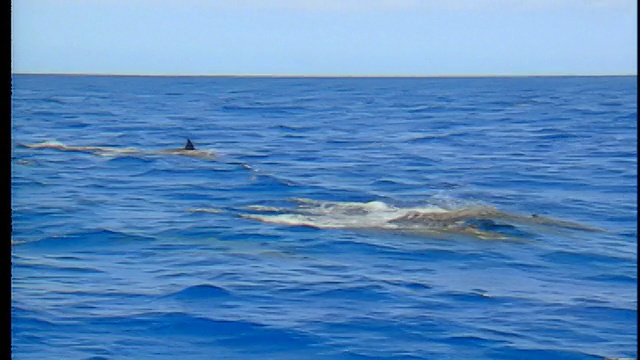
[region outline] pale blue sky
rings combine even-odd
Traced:
[[[637,74],[637,0],[274,0],[12,0],[12,70],[17,73],[181,74],[186,75],[487,75],[581,75]]]

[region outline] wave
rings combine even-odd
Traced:
[[[92,247],[104,245],[110,247],[112,246],[114,242],[134,243],[142,241],[148,241],[153,240],[153,238],[103,229],[95,231],[82,232],[52,236],[33,241],[25,242],[14,242],[13,245],[19,245],[26,248],[35,249],[39,248],[51,250],[56,249],[83,249],[88,247]]]
[[[110,111],[105,110],[83,111],[75,111],[70,109],[68,110],[65,108],[60,108],[60,110],[35,110],[30,112],[31,115],[36,116],[40,116],[49,117],[53,116],[60,117],[73,116],[80,117],[78,116],[99,117],[114,117],[118,115],[117,113]]]
[[[291,349],[291,345],[310,345],[317,342],[305,333],[289,329],[282,329],[265,325],[255,322],[238,319],[213,319],[206,317],[193,315],[181,312],[168,312],[166,313],[147,313],[122,317],[88,319],[87,324],[97,326],[106,326],[110,329],[124,327],[128,329],[135,328],[139,329],[148,336],[158,336],[169,335],[173,337],[180,336],[187,336],[191,338],[203,338],[224,341],[227,346],[246,348],[249,343],[251,348],[257,348],[273,350],[280,349],[284,350]]]
[[[43,116],[47,117],[54,116],[58,116],[62,114],[60,112],[44,110],[34,110],[36,111],[31,111],[31,115],[36,116]]]
[[[103,274],[104,271],[94,268],[90,267],[74,266],[64,266],[48,264],[42,264],[22,262],[19,265],[13,265],[17,268],[23,268],[38,271],[42,271],[42,273],[58,273],[76,275],[82,275],[86,276],[94,274]]]
[[[254,105],[256,106],[246,105],[243,106],[239,105],[224,105],[221,110],[234,111],[239,111],[256,112],[278,114],[287,114],[291,113],[295,111],[303,111],[307,108],[300,106],[288,106],[284,105],[280,106],[272,105]]]
[[[434,140],[439,140],[448,139],[456,137],[461,137],[469,134],[465,132],[452,132],[450,133],[438,134],[434,134],[418,136],[409,139],[409,142],[414,143],[427,143]]]
[[[427,105],[429,106],[416,107],[405,110],[409,113],[422,114],[423,114],[447,112],[451,109],[447,107],[442,105]]]
[[[47,102],[66,105],[67,104],[79,104],[86,100],[88,98],[85,96],[54,96],[44,99],[42,99],[42,101]]]
[[[166,297],[178,299],[189,300],[211,299],[228,297],[232,294],[229,291],[223,288],[209,284],[202,284],[189,287],[182,290],[166,296]]]
[[[625,260],[620,257],[614,257],[610,255],[605,255],[581,251],[583,252],[561,251],[555,251],[553,252],[541,255],[541,257],[555,264],[590,264],[596,266],[596,265],[611,264],[617,264]]]
[[[325,289],[313,291],[312,296],[319,298],[330,300],[332,299],[341,300],[354,300],[379,301],[393,298],[393,294],[387,291],[383,287],[376,285],[359,285],[357,286],[348,286],[337,288]]]
[[[623,275],[607,274],[602,274],[600,275],[591,276],[584,278],[590,280],[601,281],[604,283],[618,283],[637,284],[637,277]]]

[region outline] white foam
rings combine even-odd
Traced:
[[[272,214],[240,214],[246,218],[271,223],[293,226],[306,226],[331,229],[341,228],[358,229],[379,229],[421,231],[453,230],[486,239],[505,239],[503,235],[476,229],[472,226],[465,226],[464,221],[459,221],[466,216],[471,219],[485,216],[500,218],[507,221],[525,224],[552,225],[572,229],[578,229],[586,231],[604,231],[579,224],[540,216],[525,216],[500,212],[494,208],[470,203],[466,206],[448,209],[428,204],[418,207],[397,207],[381,201],[358,202],[321,201],[309,199],[293,199],[299,206],[291,208],[281,208],[258,206],[251,206],[247,208],[253,211]],[[423,216],[419,215],[432,213],[455,213],[451,218],[438,216]]]
[[[62,143],[57,141],[44,141],[44,142],[28,145],[26,145],[26,147],[33,148],[62,148],[66,146]]]
[[[250,205],[245,207],[245,209],[253,211],[266,212],[281,212],[286,211],[285,209],[276,207],[271,207],[259,205]]]
[[[448,210],[433,206],[402,208],[391,205],[381,201],[355,202],[321,201],[301,198],[291,199],[299,205],[294,208],[285,208],[267,207],[259,205],[248,206],[246,209],[259,212],[282,213],[277,215],[267,214],[242,214],[243,217],[269,223],[273,223],[294,226],[308,226],[320,228],[378,228],[395,229],[399,225],[389,222],[410,212],[447,212]]]
[[[186,211],[192,212],[196,212],[213,213],[224,213],[225,211],[225,210],[214,208],[191,208]]]

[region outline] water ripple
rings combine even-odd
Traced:
[[[348,359],[596,359],[637,356],[637,121],[637,77],[575,77],[456,79],[362,79],[62,76],[12,75],[12,350],[14,358],[107,359],[207,358]],[[571,229],[547,229],[486,219],[469,224],[483,231],[499,232],[518,239],[493,241],[472,236],[379,229],[379,215],[392,216],[400,209],[434,207],[449,209],[490,205],[509,213],[560,218],[602,228],[608,232],[582,232]],[[67,145],[138,149],[137,156],[100,156],[90,152],[30,148],[26,145],[56,141]],[[215,152],[215,160],[152,153],[182,147],[188,137],[201,149]],[[280,223],[262,223],[243,215],[279,215]],[[291,226],[293,210],[301,218],[318,226]],[[296,199],[315,201],[317,206],[296,203]]]

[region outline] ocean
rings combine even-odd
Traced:
[[[637,77],[367,78],[166,77],[30,75],[12,75],[12,266],[12,355],[14,359],[594,359],[637,358]],[[474,218],[444,219],[434,217],[475,212]],[[199,153],[181,150],[189,138]]]

